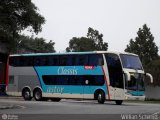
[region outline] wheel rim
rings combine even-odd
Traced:
[[[98,100],[101,101],[102,99],[102,95],[100,93],[98,96]]]
[[[41,93],[40,92],[36,92],[35,95],[35,97],[38,101],[41,97]]]
[[[30,92],[28,91],[27,90],[24,94],[24,95],[25,98],[29,98],[30,96]]]

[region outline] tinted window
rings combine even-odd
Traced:
[[[45,66],[47,63],[46,56],[38,56],[34,57],[34,66]]]
[[[17,61],[15,57],[10,57],[9,62],[10,65],[12,66],[16,66],[16,63]]]
[[[29,56],[25,57],[24,67],[25,66],[33,66],[34,64],[34,57],[30,56]]]
[[[10,57],[9,62],[10,65],[13,66],[33,66],[34,64],[34,60],[32,56],[24,56],[26,57],[22,56],[17,56],[19,57]]]
[[[106,61],[108,66],[108,70],[109,74],[110,84],[111,86],[116,87],[122,88],[124,87],[123,80],[123,75],[121,63],[118,55],[114,54],[108,54],[110,53],[106,54],[105,53]]]
[[[59,57],[57,56],[46,56],[47,60],[47,66],[57,66],[59,63]]]
[[[89,56],[89,61],[88,65],[94,65],[92,66],[103,65],[103,63],[104,65],[103,58],[102,54],[92,54],[90,55]]]
[[[56,75],[43,75],[42,77],[45,84],[48,85],[103,85],[104,83],[104,76],[102,75],[84,75],[86,76],[78,75],[64,75],[60,76]],[[87,81],[85,80],[88,80],[88,84],[84,83]]]
[[[67,66],[69,62],[69,59],[68,58],[70,57],[66,56],[59,56],[59,65],[62,66]]]
[[[90,54],[88,55],[55,55],[51,56],[47,55],[41,56],[20,56],[10,57],[10,65],[13,66],[20,66],[18,67],[23,66],[78,66],[91,65],[95,66],[99,65],[103,65],[103,59],[102,54]]]
[[[120,55],[122,62],[122,64],[124,68],[135,69],[143,70],[142,69],[142,65],[140,60],[138,56],[131,55],[121,54]]]
[[[78,58],[78,65],[88,65],[88,55],[79,55]]]

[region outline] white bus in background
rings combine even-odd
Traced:
[[[122,104],[123,100],[136,99],[145,99],[144,90],[144,80],[145,76],[149,76],[152,83],[153,79],[149,73],[145,73],[138,55],[130,53],[107,52],[105,51],[96,51],[92,52],[80,52],[58,53],[49,53],[27,54],[22,54],[10,55],[9,60],[9,80],[7,86],[7,95],[23,96],[25,100],[30,100],[33,98],[38,101],[51,99],[53,101],[59,101],[64,98],[67,99],[67,98],[94,99],[100,103],[104,103],[106,99],[107,100],[115,101],[117,105],[118,104]]]

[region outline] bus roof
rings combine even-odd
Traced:
[[[50,55],[74,55],[81,54],[79,55],[84,54],[93,54],[100,53],[98,54],[103,53],[112,53],[120,55],[118,54],[124,54],[138,56],[136,54],[124,52],[118,52],[104,51],[92,51],[88,52],[70,52],[56,53],[37,53],[23,54],[13,54],[9,56],[37,56]]]

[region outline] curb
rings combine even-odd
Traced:
[[[11,96],[0,96],[0,99],[23,99],[23,97]]]

